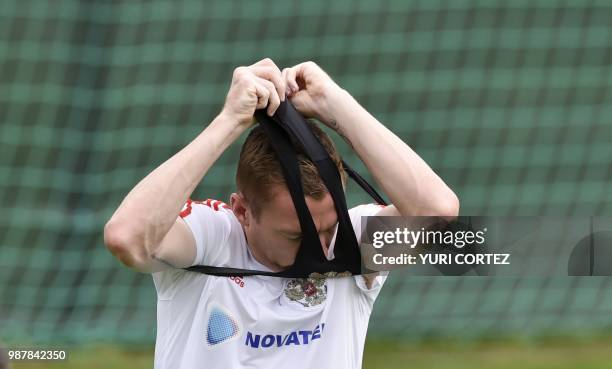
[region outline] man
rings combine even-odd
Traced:
[[[123,264],[142,272],[152,273],[158,295],[158,326],[155,357],[155,368],[360,368],[369,315],[386,275],[318,279],[289,279],[258,276],[241,278],[208,276],[179,269],[195,265],[206,265],[277,271],[292,266],[300,242],[301,232],[296,212],[274,153],[261,129],[253,128],[242,149],[237,170],[237,192],[232,194],[229,206],[217,200],[193,201],[189,197],[208,170],[227,147],[254,124],[254,110],[265,107],[270,116],[287,97],[306,118],[314,118],[334,129],[358,154],[393,204],[384,208],[373,204],[357,206],[349,211],[355,232],[360,235],[360,215],[427,215],[456,216],[459,205],[456,196],[416,153],[372,116],[313,62],[306,62],[281,71],[269,58],[249,66],[236,68],[222,112],[188,145],[144,178],[126,197],[105,227],[105,244]],[[337,219],[333,202],[309,160],[301,156],[300,165],[305,197],[325,253],[331,260]],[[332,143],[322,131],[314,127],[316,133],[341,171],[343,182],[346,177]]]

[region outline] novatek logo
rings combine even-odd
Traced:
[[[293,331],[284,335],[278,335],[269,334],[265,335],[255,334],[249,331],[247,332],[245,345],[254,348],[265,348],[286,346],[295,345],[306,345],[315,340],[320,339],[324,329],[325,323],[318,325],[312,330],[305,330]]]

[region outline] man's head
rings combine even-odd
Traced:
[[[238,192],[231,195],[231,207],[242,225],[250,247],[256,259],[274,270],[279,270],[292,266],[301,242],[301,232],[298,216],[286,184],[280,164],[267,136],[260,126],[256,126],[249,134],[241,150],[236,177]],[[334,233],[337,222],[333,199],[322,181],[314,164],[302,153],[298,151],[298,160],[303,190],[306,202],[320,237],[323,248],[326,254]],[[315,135],[319,139],[334,162],[339,169],[343,186],[346,182],[346,173],[342,167],[341,160],[330,138],[314,123],[308,122]]]

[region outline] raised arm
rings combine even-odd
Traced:
[[[268,107],[268,114],[272,115],[285,97],[285,89],[280,70],[270,59],[266,59],[247,67],[240,67],[235,70],[223,110],[194,140],[144,178],[129,192],[104,228],[104,238],[106,246],[123,264],[142,272],[152,272],[172,267],[186,267],[193,264],[196,254],[195,240],[188,227],[178,215],[182,207],[207,172],[227,147],[253,124],[253,114],[256,109]]]
[[[389,197],[393,205],[381,210],[380,215],[434,215],[454,218],[459,212],[459,201],[455,194],[418,154],[368,112],[346,91],[341,88],[320,68],[314,62],[306,62],[283,70],[283,76],[287,84],[288,96],[297,109],[307,116],[316,118],[333,129],[347,141],[367,167],[377,182]]]

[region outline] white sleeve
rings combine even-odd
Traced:
[[[233,214],[227,205],[220,201],[216,200],[197,201],[189,199],[184,206],[180,214],[181,218],[185,221],[188,227],[191,231],[196,241],[196,257],[192,265],[214,265],[219,255],[224,249],[231,232]]]
[[[349,209],[349,215],[358,241],[360,240],[362,229],[362,223],[361,216],[375,216],[379,211],[386,206],[375,204],[363,204]],[[362,275],[354,276],[357,286],[372,302],[375,300],[388,276],[388,271],[380,272],[375,278],[370,288],[368,288]]]
[[[189,199],[180,212],[180,217],[184,220],[196,240],[196,257],[191,265],[215,265],[217,260],[224,251],[230,252],[226,244],[230,234],[233,214],[227,205],[217,200],[196,201]],[[172,300],[178,292],[187,289],[189,285],[199,274],[179,269],[168,269],[151,274],[160,300]]]

